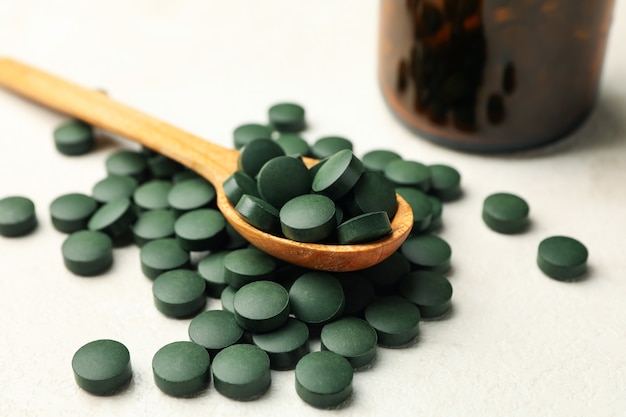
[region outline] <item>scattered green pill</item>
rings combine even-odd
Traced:
[[[253,343],[267,353],[270,360],[270,365],[271,369],[280,370],[293,369],[301,358],[309,352],[309,330],[306,324],[294,318],[289,318],[284,325],[270,332],[262,333],[253,333],[252,338]]]
[[[395,285],[402,276],[409,272],[411,267],[409,262],[405,256],[400,251],[396,251],[386,259],[379,263],[363,270],[359,271],[373,286],[377,294],[389,294],[395,290]]]
[[[529,211],[529,207],[525,200],[516,195],[508,193],[497,193],[489,195],[484,201],[482,213],[482,217],[486,225],[491,229],[497,232],[505,234],[510,234],[519,233],[527,229],[529,221],[528,219]]]
[[[287,320],[290,312],[289,305],[289,295],[286,289],[279,284],[272,281],[261,280],[246,284],[236,291],[233,303],[235,318],[236,322],[244,329],[250,331],[258,333],[262,333],[274,330],[283,325]]]
[[[171,270],[187,268],[190,263],[190,258],[189,253],[183,250],[178,243],[176,239],[172,238],[165,238],[150,241],[140,248],[140,253],[141,269],[145,276],[151,279],[154,279],[163,273]]]
[[[251,400],[260,396],[269,388],[271,382],[270,361],[267,353],[255,345],[247,344],[236,344],[225,348],[216,355],[213,361],[212,370],[215,388],[221,394],[229,398],[242,401]]]
[[[586,247],[580,242],[572,237],[564,236],[551,236],[541,241],[538,247],[537,262],[538,267],[549,277],[562,281],[569,281],[579,277],[585,273],[587,269],[588,251]]]
[[[279,132],[299,132],[304,130],[306,124],[305,119],[305,111],[303,107],[294,103],[279,103],[270,107],[268,111],[268,116],[270,124]]]
[[[450,166],[442,164],[434,164],[427,167],[430,169],[430,185],[429,192],[444,201],[450,201],[455,199],[460,195],[461,191],[460,182],[461,184],[461,175],[456,169]]]
[[[286,155],[278,143],[271,139],[256,139],[245,146],[241,148],[238,159],[238,170],[243,172],[253,178],[255,178],[265,163],[274,158]]]
[[[132,225],[136,218],[136,212],[130,199],[123,197],[111,201],[99,207],[87,223],[87,229],[95,231],[99,231],[107,234],[114,240],[121,237],[130,231]]]
[[[407,344],[415,339],[419,331],[420,312],[417,306],[413,303],[402,297],[396,296],[384,296],[377,299],[366,308],[364,316],[366,321],[377,331],[378,344],[382,346],[393,347],[401,346]]]
[[[427,194],[420,189],[409,187],[397,187],[396,192],[410,205],[413,215],[413,220],[414,222],[412,232],[422,232],[426,230],[431,226],[433,218],[433,203]]]
[[[275,259],[269,255],[255,248],[245,248],[230,252],[229,254],[225,256],[223,261],[225,282],[231,287],[238,289],[251,282],[264,280],[271,281],[274,277],[277,266]]]
[[[205,281],[197,272],[184,269],[166,271],[159,275],[153,282],[152,286],[153,298],[156,308],[162,313],[171,317],[182,318],[189,317],[203,308],[206,304]]]
[[[259,197],[256,182],[253,178],[241,171],[237,171],[232,174],[224,181],[223,186],[225,194],[231,205],[236,206],[243,195],[247,194],[255,197]]]
[[[353,151],[353,145],[351,141],[343,137],[337,136],[328,136],[320,138],[314,142],[311,148],[311,152],[314,157],[318,159],[323,159],[331,156],[342,150],[346,150]]]
[[[280,231],[280,226],[279,211],[273,206],[264,200],[252,195],[244,194],[239,200],[235,208],[238,212],[245,220],[256,228],[267,233],[276,234]]]
[[[308,169],[301,159],[288,156],[280,156],[270,160],[262,166],[256,178],[259,196],[274,207],[280,209],[285,203],[293,198],[310,192],[311,186],[311,178]]]
[[[236,149],[240,149],[252,141],[258,139],[272,139],[272,129],[267,126],[255,123],[249,123],[247,124],[241,125],[234,129],[233,134],[233,144]]]
[[[150,180],[140,185],[133,193],[133,200],[137,207],[143,210],[148,210],[165,209],[169,208],[168,195],[173,185],[169,180]]]
[[[451,284],[445,276],[440,273],[432,271],[414,271],[402,277],[399,282],[399,291],[402,296],[418,306],[422,318],[435,318],[443,315],[450,309],[453,290]]]
[[[131,198],[138,185],[138,181],[133,177],[126,175],[110,175],[105,178],[97,182],[92,189],[92,197],[100,203],[107,203],[113,200],[124,197]]]
[[[186,341],[177,341],[166,345],[159,349],[153,357],[152,362],[153,375],[155,383],[160,390],[166,394],[175,397],[190,397],[195,395],[207,388],[210,382],[210,357],[207,351],[201,346],[192,342]]]
[[[98,395],[104,395],[111,394],[119,390],[129,382],[132,376],[132,370],[129,351],[123,344],[114,340],[103,339],[90,342],[78,349],[73,356],[72,361],[72,367],[76,383],[81,388],[88,392]]]
[[[149,175],[149,169],[147,160],[147,156],[139,152],[128,150],[121,150],[115,152],[108,157],[105,162],[106,170],[109,175],[124,175],[133,177],[140,183],[144,181]]]
[[[328,273],[317,271],[313,271],[304,274],[294,281],[289,290],[289,298],[291,307],[291,311],[294,316],[305,323],[315,325],[322,325],[340,316],[344,310],[345,304],[345,298],[342,287],[338,279]]]
[[[219,249],[226,239],[226,220],[219,210],[207,208],[190,211],[180,216],[175,222],[174,229],[176,238],[182,248],[188,251],[206,251]]]
[[[237,290],[230,286],[226,286],[220,295],[220,299],[222,308],[223,309],[234,314],[234,297]]]
[[[193,178],[175,183],[169,191],[167,197],[167,204],[179,215],[192,210],[212,207],[216,200],[216,191],[209,181],[202,178]]]
[[[132,226],[132,230],[135,243],[139,246],[143,246],[148,242],[153,240],[174,237],[174,226],[176,219],[174,213],[168,209],[160,209],[158,210],[153,210],[145,211],[139,214],[135,222]]]
[[[368,170],[375,171],[383,173],[386,165],[390,162],[397,159],[402,159],[400,155],[392,151],[386,150],[373,150],[364,154],[361,159],[365,168]]]
[[[73,120],[62,124],[53,131],[53,136],[56,149],[61,153],[65,155],[72,156],[82,155],[87,153],[93,149],[95,144],[95,140],[92,127],[84,122],[76,120]]]
[[[414,187],[426,192],[429,190],[430,186],[431,176],[430,169],[425,165],[416,161],[412,161],[400,159],[396,159],[389,162],[384,169],[384,175],[393,183],[398,187],[407,186]]]
[[[311,154],[311,150],[309,144],[299,135],[295,133],[284,133],[275,139],[276,141],[281,147],[286,155],[291,156],[297,157],[302,156],[308,156]]]
[[[343,244],[355,244],[371,242],[382,238],[390,234],[392,229],[387,213],[383,211],[377,211],[363,214],[352,218],[344,222],[338,226],[336,231],[338,243]]]
[[[207,295],[215,298],[219,298],[222,292],[227,285],[225,280],[224,259],[231,251],[226,250],[221,251],[215,251],[208,254],[197,263],[197,272],[205,279],[206,283]]]
[[[371,363],[376,356],[377,338],[377,334],[375,330],[367,321],[354,317],[344,317],[323,326],[321,331],[320,338],[322,350],[328,350],[338,354],[346,358],[355,369],[361,368]]]
[[[234,313],[224,310],[209,310],[201,313],[192,319],[189,325],[188,332],[191,341],[205,348],[209,353],[212,358],[222,349],[240,342],[243,336],[244,330],[236,323]]]
[[[410,236],[402,245],[400,249],[402,253],[409,261],[412,265],[414,269],[427,270],[439,272],[443,273],[449,270],[450,266],[450,260],[452,252],[449,244],[442,238],[436,235],[428,234]]]
[[[77,275],[84,276],[91,276],[99,274],[107,270],[113,264],[113,245],[109,236],[103,233],[95,231],[83,230],[72,233],[68,236],[63,243],[61,249],[65,266],[68,270]]]
[[[345,205],[348,209],[351,215],[355,216],[369,212],[384,211],[387,213],[389,219],[393,219],[398,207],[396,196],[396,192],[392,183],[378,172],[372,171],[364,171],[351,191],[345,198]]]
[[[330,351],[316,351],[305,355],[297,364],[295,370],[295,381],[296,391],[300,398],[311,406],[324,409],[338,406],[350,397],[352,393],[353,368],[346,358]]]
[[[89,220],[98,207],[97,201],[91,197],[81,193],[71,193],[60,196],[53,200],[49,208],[50,212],[51,222],[55,229],[63,233],[72,233],[81,230],[87,229],[87,224]]]
[[[35,229],[38,223],[34,203],[28,198],[20,196],[11,196],[0,199],[0,235],[7,237],[17,237],[26,235]]]
[[[281,224],[281,229],[285,237],[296,241],[305,242],[317,242],[322,241],[328,238],[335,232],[337,224],[336,209],[335,203],[329,198],[320,194],[304,194],[290,200],[284,204],[279,213],[279,217]]]
[[[160,154],[156,154],[148,157],[147,162],[149,171],[153,179],[169,179],[175,174],[183,170],[184,168],[181,164],[165,156]]]
[[[341,198],[356,184],[364,169],[361,161],[349,150],[342,150],[329,157],[319,169],[314,176],[312,184],[312,190],[317,193],[323,194],[334,200]]]
[[[343,290],[345,299],[345,305],[343,315],[354,316],[361,316],[366,306],[370,304],[375,299],[375,292],[374,287],[371,283],[361,271],[356,271],[354,272],[345,272],[337,275],[338,278]]]

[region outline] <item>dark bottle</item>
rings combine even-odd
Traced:
[[[540,145],[563,137],[581,124],[592,109],[596,99],[613,8],[614,0],[381,0],[378,70],[381,89],[388,105],[402,121],[428,138],[444,145],[464,150],[480,152],[512,151]]]

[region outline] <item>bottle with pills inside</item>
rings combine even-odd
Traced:
[[[404,123],[424,137],[449,147],[476,152],[502,152],[530,148],[562,138],[579,126],[590,112],[596,100],[614,3],[609,0],[381,0],[378,61],[379,84],[386,102],[396,116]]]

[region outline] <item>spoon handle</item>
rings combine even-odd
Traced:
[[[215,185],[220,185],[237,167],[237,151],[216,145],[132,108],[117,102],[101,92],[87,89],[13,59],[0,57],[0,85],[27,98],[90,124],[134,141],[175,160],[203,176]]]

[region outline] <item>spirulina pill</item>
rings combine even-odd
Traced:
[[[355,369],[361,368],[369,364],[376,357],[377,338],[377,334],[374,328],[366,321],[355,317],[344,317],[323,326],[321,331],[320,338],[322,350],[328,350],[338,354],[346,358]]]
[[[263,165],[258,174],[256,179],[259,196],[276,208],[282,207],[285,203],[293,198],[310,192],[311,186],[311,178],[309,174],[308,169],[301,159],[288,156],[282,156],[271,159]]]
[[[211,375],[210,370],[210,357],[207,351],[201,346],[192,342],[186,341],[178,341],[166,345],[159,349],[153,357],[152,362],[153,377],[156,385],[164,393],[174,397],[188,397],[193,396],[207,388],[210,382]]]
[[[305,109],[301,106],[295,103],[287,103],[278,103],[270,107],[268,111],[268,118],[271,125],[279,132],[299,132],[304,130],[306,124],[305,117]]]
[[[140,248],[140,253],[141,269],[145,276],[151,279],[154,279],[161,274],[171,270],[187,268],[190,263],[190,257],[188,252],[183,250],[174,238],[165,238],[150,241]]]
[[[156,308],[162,313],[171,317],[181,318],[188,317],[196,313],[204,307],[206,303],[205,282],[201,276],[196,272],[190,270],[180,269],[165,272],[159,275],[153,282],[152,288],[153,298]]]
[[[149,156],[147,161],[150,174],[152,178],[157,179],[169,179],[178,172],[182,171],[184,167],[179,163],[169,158],[164,155],[158,154]]]
[[[587,269],[588,250],[582,243],[575,239],[567,236],[552,236],[541,241],[538,247],[537,258],[537,264],[541,271],[550,277],[562,281],[570,281],[584,274]]]
[[[261,280],[247,284],[240,288],[235,294],[233,303],[236,322],[244,329],[250,331],[260,333],[271,331],[276,329],[283,325],[287,320],[289,315],[289,295],[286,289],[279,284],[272,281]]]
[[[77,275],[84,276],[91,276],[99,274],[107,270],[113,264],[113,245],[111,240],[108,235],[95,231],[83,230],[72,233],[68,236],[63,243],[61,249],[65,266],[68,270]]]
[[[349,150],[342,150],[327,159],[315,174],[312,184],[312,191],[325,195],[334,200],[336,200],[347,194],[357,182],[364,170],[362,162]]]
[[[231,251],[226,250],[213,252],[208,254],[197,263],[197,271],[206,280],[206,285],[207,295],[215,298],[219,298],[222,292],[227,285],[225,280],[224,259]]]
[[[376,171],[382,173],[386,165],[390,162],[397,159],[401,159],[400,155],[392,151],[386,150],[373,150],[364,154],[361,159],[364,165],[367,170]]]
[[[168,195],[173,185],[169,180],[151,180],[139,186],[133,193],[133,202],[142,210],[147,210],[164,209],[169,208]]]
[[[396,251],[386,259],[379,263],[363,270],[359,271],[373,286],[377,294],[389,294],[395,290],[395,286],[401,277],[410,271],[411,266],[408,260],[400,251]]]
[[[255,345],[247,344],[235,344],[220,351],[213,360],[212,371],[215,389],[221,394],[229,398],[242,401],[251,400],[260,396],[269,388],[271,382],[270,361],[267,353]]]
[[[132,376],[132,370],[129,350],[121,343],[114,340],[102,339],[90,342],[79,348],[73,356],[72,361],[72,367],[76,383],[81,388],[88,392],[98,395],[104,395],[111,394],[125,386],[130,380]]]
[[[353,145],[351,141],[343,137],[337,136],[326,136],[328,137],[323,137],[316,140],[311,147],[311,152],[314,157],[318,159],[323,159],[329,157],[342,150],[353,150]]]
[[[348,207],[350,214],[354,216],[370,212],[385,211],[390,219],[392,220],[397,210],[397,205],[396,192],[392,183],[381,174],[374,171],[365,171],[361,176],[351,191],[345,198],[344,204]]]
[[[243,338],[243,329],[236,323],[234,313],[224,310],[209,310],[201,313],[192,319],[189,325],[188,332],[191,341],[205,348],[209,353],[213,358],[220,350],[237,343]]]
[[[354,217],[344,222],[337,227],[336,233],[339,244],[355,244],[371,242],[384,237],[391,233],[392,229],[387,213],[383,211],[379,211],[364,214]]]
[[[461,189],[460,185],[461,181],[461,175],[456,169],[448,165],[442,164],[434,164],[427,167],[430,169],[430,185],[429,192],[444,201],[450,201],[456,199],[461,193]]]
[[[289,297],[292,313],[295,317],[304,322],[311,325],[322,325],[340,316],[344,310],[345,304],[345,298],[342,287],[338,279],[328,273],[316,271],[304,274],[294,281],[289,290]]]
[[[20,196],[11,196],[0,199],[0,235],[7,237],[17,237],[26,235],[35,229],[38,223],[34,203],[28,198]]]
[[[193,210],[211,207],[215,203],[216,197],[216,190],[208,181],[202,178],[194,178],[174,184],[168,193],[167,198],[168,205],[174,210],[177,215]]]
[[[218,210],[212,209],[198,209],[186,213],[180,216],[175,222],[174,229],[176,238],[183,249],[189,251],[206,251],[218,249],[226,239],[226,221],[223,215]]]
[[[240,215],[249,223],[256,228],[267,233],[276,234],[280,232],[280,225],[279,212],[276,208],[266,201],[252,195],[244,194],[240,199],[235,208]]]
[[[418,306],[422,318],[435,318],[443,315],[450,309],[453,290],[451,284],[445,276],[440,273],[432,271],[415,271],[406,275],[401,278],[398,285],[400,294],[407,299]]]
[[[393,183],[398,187],[407,186],[414,187],[426,192],[430,187],[430,180],[431,174],[429,168],[425,165],[416,161],[405,160],[401,159],[396,159],[389,162],[384,169],[384,175]]]
[[[413,215],[414,222],[412,232],[422,232],[428,229],[432,223],[433,213],[433,206],[432,202],[427,194],[419,189],[410,187],[397,187],[396,192],[410,205]]]
[[[108,157],[105,162],[106,171],[110,175],[125,175],[133,177],[140,183],[149,177],[149,169],[147,160],[147,156],[139,152],[128,150],[121,150],[115,152]]]
[[[53,135],[55,146],[58,151],[64,155],[73,156],[82,155],[87,153],[92,150],[95,144],[95,140],[92,127],[86,123],[76,120],[72,120],[61,125],[54,130]]]
[[[297,364],[295,370],[295,385],[298,396],[311,406],[324,409],[338,406],[350,397],[352,393],[352,383],[354,371],[350,363],[342,356],[330,351],[316,351],[305,355]]]
[[[309,352],[309,329],[304,323],[294,318],[289,318],[284,325],[270,332],[262,333],[253,333],[252,338],[253,343],[267,353],[270,360],[270,365],[271,369],[280,370],[292,369],[303,356]]]
[[[370,304],[365,310],[364,319],[377,331],[378,344],[382,346],[393,347],[402,346],[414,340],[419,331],[420,312],[417,306],[413,303],[402,297],[396,296],[385,296],[379,298]]]
[[[87,224],[90,218],[98,207],[97,201],[91,197],[80,193],[71,193],[57,197],[50,205],[50,210],[51,223],[55,229],[63,233],[71,233],[88,228]]]
[[[165,209],[161,209],[159,210],[151,210],[140,213],[132,228],[135,243],[139,246],[143,246],[148,242],[153,240],[174,237],[174,226],[176,219],[174,214],[171,210]]]
[[[337,274],[337,276],[344,292],[345,300],[345,305],[343,315],[356,316],[361,316],[366,306],[370,304],[375,299],[375,291],[373,286],[366,276],[359,271],[355,272],[348,272]]]
[[[442,238],[436,235],[426,234],[410,236],[402,245],[400,249],[402,253],[409,261],[412,265],[414,269],[427,270],[443,273],[447,271],[450,267],[450,262],[452,251],[450,245]]]
[[[272,135],[272,130],[270,127],[256,123],[250,123],[241,125],[234,129],[233,134],[233,144],[236,149],[240,149],[252,141],[258,139],[271,139]]]
[[[309,144],[300,135],[293,133],[284,133],[275,139],[276,141],[281,147],[286,155],[298,157],[299,156],[308,156],[312,153]]]
[[[234,289],[238,289],[251,282],[265,280],[271,281],[274,277],[277,266],[276,262],[274,258],[259,250],[254,248],[245,248],[230,252],[229,254],[225,256],[223,261],[225,282]]]
[[[87,224],[88,229],[94,231],[99,231],[107,234],[114,240],[121,237],[131,230],[131,226],[136,218],[136,213],[134,208],[130,199],[123,197],[111,201],[99,207],[89,220]]]
[[[249,143],[240,150],[238,161],[238,169],[253,178],[255,178],[265,163],[276,157],[285,155],[281,147],[273,139],[256,139]]]
[[[527,229],[529,222],[528,218],[529,212],[529,207],[526,201],[522,198],[514,194],[501,192],[489,195],[483,202],[482,218],[486,225],[491,229],[499,233],[508,234],[520,233]]]
[[[221,305],[224,310],[229,312],[234,313],[234,298],[236,291],[232,286],[228,286],[220,293],[220,299]]]
[[[138,186],[138,181],[133,177],[126,175],[110,175],[95,184],[92,189],[92,197],[100,203],[107,203],[118,198],[126,197],[127,198],[131,198],[135,190]]]
[[[256,181],[246,173],[239,171],[232,173],[223,183],[223,186],[226,197],[233,206],[236,206],[239,201],[244,194],[255,196],[259,198]]]
[[[279,213],[279,217],[283,234],[290,239],[302,242],[318,242],[329,238],[335,231],[337,223],[336,210],[335,203],[329,198],[323,195],[317,194],[306,194],[293,198],[284,204]]]

